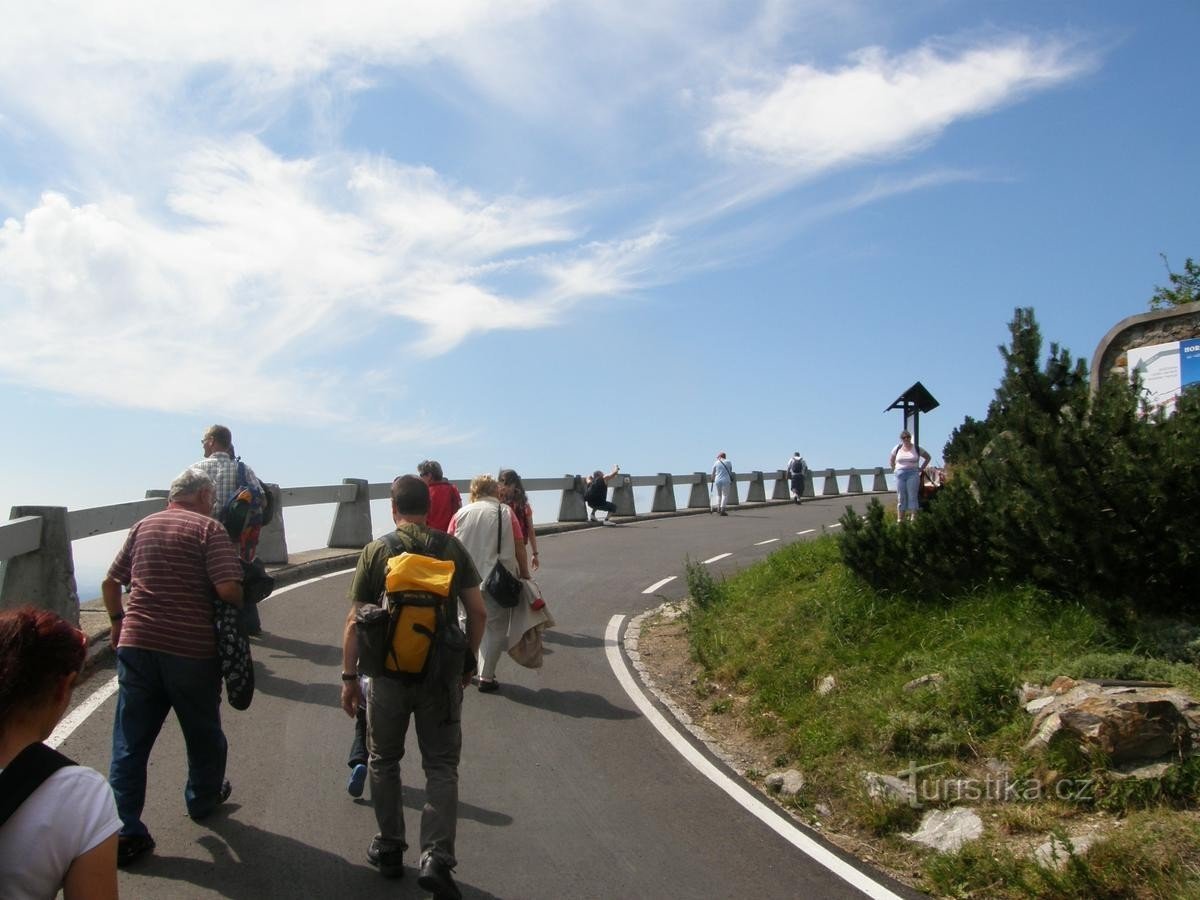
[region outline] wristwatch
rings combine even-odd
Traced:
[[[357,680],[359,676],[355,673],[347,673],[343,672],[341,675],[341,680],[345,682],[349,682]]]

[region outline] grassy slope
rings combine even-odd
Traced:
[[[697,604],[690,617],[692,649],[711,676],[749,694],[749,710],[759,730],[786,735],[790,757],[778,761],[803,769],[810,785],[798,805],[827,801],[865,832],[879,836],[903,859],[914,846],[894,836],[913,827],[920,813],[902,805],[887,806],[867,799],[857,772],[897,773],[911,763],[933,766],[938,779],[978,775],[984,759],[1002,758],[1021,776],[1053,781],[1063,762],[1027,758],[1020,749],[1028,735],[1030,717],[1021,707],[1015,691],[1024,680],[1045,681],[1056,675],[1166,679],[1200,695],[1200,676],[1195,667],[1122,651],[1101,621],[1078,605],[1059,603],[1035,590],[985,592],[941,602],[878,595],[843,568],[833,537],[789,546],[724,584],[712,585],[703,567],[692,567],[689,586]],[[1001,846],[1006,835],[1067,825],[1091,810],[1050,800],[1037,805],[999,804],[987,838],[956,857],[931,857],[925,861],[926,887],[949,895],[1024,896],[1200,896],[1200,833],[1191,818],[1166,827],[1179,813],[1164,809],[1142,814],[1144,840],[1121,838],[1123,863],[1094,872],[1097,863],[1071,864],[1063,875],[1045,876]],[[946,679],[938,689],[903,690],[908,681],[936,671]],[[837,690],[820,697],[814,687],[828,674],[837,680]],[[1104,861],[1113,854],[1099,849],[1086,858]],[[998,874],[1010,881],[1010,888],[997,888]]]

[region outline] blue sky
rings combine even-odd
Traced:
[[[432,455],[456,478],[511,465],[534,477],[613,465],[635,473],[702,470],[724,448],[739,469],[779,467],[796,448],[816,467],[883,465],[900,421],[883,407],[918,379],[942,402],[922,423],[922,441],[935,455],[964,415],[982,416],[1002,370],[998,351],[1014,306],[1033,306],[1045,336],[1088,360],[1112,324],[1144,310],[1168,256],[1176,269],[1199,252],[1195,96],[1200,5],[1193,2],[761,2],[439,2],[400,12],[397,3],[17,3],[4,0],[0,50],[0,397],[6,423],[0,502],[94,506],[141,497],[196,459],[204,426],[222,421],[259,475],[285,485],[336,483],[348,475],[381,482]]]

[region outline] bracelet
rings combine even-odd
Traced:
[[[347,682],[356,681],[358,677],[357,673],[346,673],[342,672],[341,675],[341,681]]]
[[[114,623],[121,620],[125,617],[125,613],[123,612],[113,615],[111,613],[109,617],[110,621]]]

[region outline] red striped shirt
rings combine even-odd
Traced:
[[[242,572],[236,551],[224,528],[212,518],[183,509],[170,509],[148,516],[131,527],[125,543],[110,568],[107,577],[131,588],[124,602],[125,615],[118,646],[153,650],[194,658],[210,658],[216,655],[213,615],[214,584],[241,580]]]

